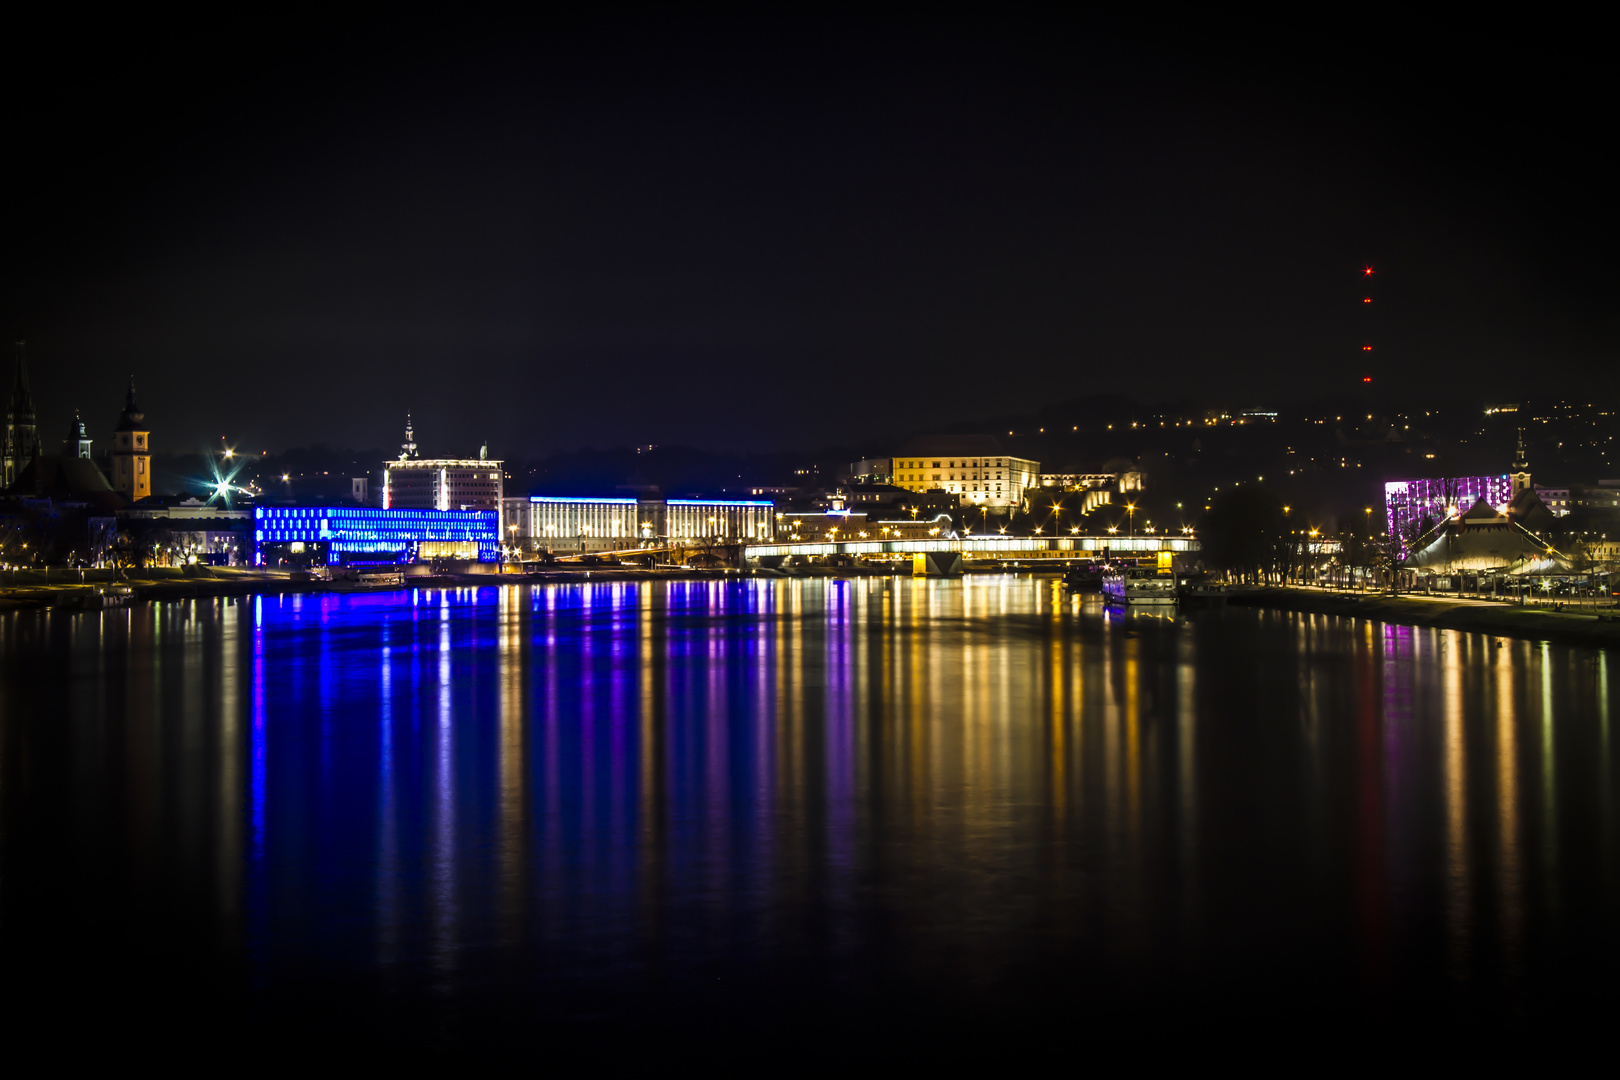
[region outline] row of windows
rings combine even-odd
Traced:
[[[975,474],[971,476],[963,474],[960,479],[988,480],[992,479],[999,480],[1004,478],[1002,473],[998,472],[993,476]],[[921,474],[902,474],[898,479],[903,482],[912,482],[921,481],[926,478]],[[934,480],[943,479],[939,473],[933,473],[930,478]],[[955,473],[944,478],[952,480],[959,479]]]
[[[490,517],[494,511],[439,511],[407,508],[397,509],[383,509],[364,507],[255,507],[256,517],[317,518],[322,517],[345,518],[362,518],[382,520],[401,520],[410,519],[426,521],[459,520],[482,520]]]
[[[1008,468],[1015,461],[1022,463],[1024,459],[996,458],[978,458],[976,459],[961,459],[960,466],[957,460],[950,460],[948,465],[944,464],[944,460],[932,460],[930,465],[929,459],[895,460],[895,469],[951,468]],[[1027,463],[1034,466],[1034,461]]]

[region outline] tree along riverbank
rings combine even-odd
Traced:
[[[1228,604],[1353,617],[1397,624],[1452,629],[1460,631],[1578,645],[1620,648],[1620,608],[1600,614],[1554,611],[1538,607],[1523,607],[1514,604],[1381,594],[1353,595],[1306,589],[1268,587],[1229,595]]]

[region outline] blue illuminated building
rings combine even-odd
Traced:
[[[395,564],[435,558],[490,562],[498,560],[501,540],[497,510],[382,509],[362,507],[259,507],[254,510],[255,524],[254,547],[256,565],[314,564],[375,565]]]

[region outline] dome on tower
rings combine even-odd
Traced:
[[[144,423],[145,417],[137,403],[134,382],[131,378],[126,400],[126,404],[120,417],[120,422],[114,430],[120,432],[147,431]]]

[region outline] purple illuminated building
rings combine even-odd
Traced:
[[[1455,513],[1466,512],[1481,498],[1500,511],[1505,511],[1512,497],[1512,478],[1507,475],[1397,480],[1385,483],[1386,520],[1390,534],[1401,537],[1411,537],[1416,526],[1428,517],[1436,524]]]

